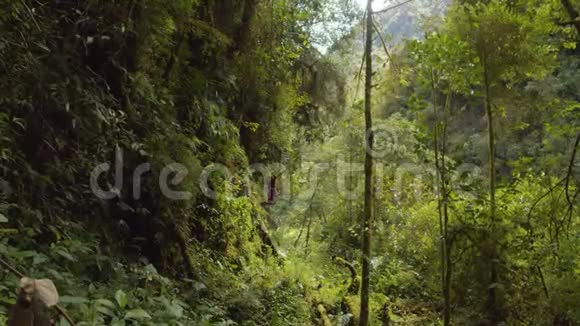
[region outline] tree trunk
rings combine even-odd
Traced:
[[[440,234],[440,240],[441,288],[443,295],[444,302],[443,315],[444,326],[450,326],[450,268],[451,263],[450,256],[450,250],[448,240],[448,225],[449,221],[448,208],[448,184],[445,159],[446,151],[447,121],[447,116],[451,98],[451,90],[448,91],[443,109],[443,117],[440,117],[436,96],[435,77],[432,70],[432,90],[431,99],[434,110],[435,119],[433,131],[434,141],[435,164],[437,181],[437,207],[439,220]],[[440,126],[441,128],[441,139],[439,136]]]
[[[450,256],[451,249],[451,245],[446,237],[445,242],[446,240],[446,267],[444,283],[444,304],[445,302],[444,311],[444,325],[447,326],[451,325],[450,321],[451,317],[450,289],[451,285],[452,266],[451,255]]]
[[[372,0],[368,0],[367,7],[365,58],[366,65],[365,70],[365,113],[366,135],[365,169],[364,215],[362,221],[362,275],[361,302],[359,324],[361,326],[367,326],[369,322],[369,294],[370,272],[371,250],[371,241],[373,210],[373,170],[372,151],[374,139],[372,128],[371,103],[372,73],[372,39],[373,25]]]
[[[495,141],[493,113],[490,91],[490,83],[488,74],[487,59],[484,57],[484,75],[485,97],[485,103],[488,125],[489,164],[489,174],[490,182],[489,186],[490,204],[490,225],[488,237],[490,238],[489,245],[489,254],[488,254],[490,266],[490,283],[488,288],[487,311],[489,320],[495,323],[501,319],[497,301],[497,283],[498,279],[497,264],[496,227],[496,203],[495,199],[496,185],[495,156]]]
[[[257,5],[257,0],[245,0],[244,5],[243,14],[241,20],[241,25],[239,29],[237,40],[237,48],[241,53],[245,53],[249,49],[251,45],[250,39],[251,29],[251,24],[254,17],[256,13]]]
[[[445,293],[445,280],[446,268],[445,266],[446,262],[445,255],[446,252],[445,247],[445,239],[442,206],[443,201],[442,198],[442,188],[443,180],[440,162],[439,141],[439,118],[438,107],[436,97],[435,78],[433,70],[431,70],[431,85],[432,89],[431,100],[433,107],[435,119],[433,128],[435,164],[436,179],[437,187],[436,191],[437,203],[437,209],[439,222],[440,240],[440,263],[441,289],[444,295]],[[444,314],[445,316],[446,303],[444,301]]]
[[[449,89],[444,106],[442,127],[443,129],[442,134],[441,167],[441,188],[443,203],[443,256],[445,261],[444,268],[443,292],[444,296],[444,326],[450,326],[450,291],[451,269],[451,261],[450,257],[451,251],[451,247],[449,241],[449,234],[448,230],[449,218],[448,210],[449,204],[448,180],[446,170],[446,164],[445,159],[447,146],[447,135],[448,111],[450,107],[451,99],[451,91]]]

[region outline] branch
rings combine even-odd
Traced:
[[[26,276],[20,272],[10,264],[1,258],[0,259],[0,265],[1,265],[6,269],[12,273],[16,276],[20,278],[24,278]]]
[[[544,292],[545,295],[548,300],[550,298],[549,293],[549,291],[547,287],[543,273],[541,268],[538,264],[536,267],[537,267],[538,274],[542,283],[543,288]]]
[[[403,2],[392,6],[384,9],[373,12],[373,14],[379,14],[387,12],[393,9],[395,9],[404,5],[414,0],[408,0]]]
[[[388,59],[393,65],[396,69],[396,66],[389,52],[386,44],[378,27],[373,18],[373,26],[378,35],[383,47]]]
[[[314,189],[312,196],[311,196],[309,205],[307,209],[308,213],[304,215],[304,218],[302,222],[299,234],[296,239],[294,243],[294,247],[297,247],[299,241],[302,235],[305,224],[307,219],[310,218],[309,222],[309,226],[311,221],[312,208],[315,196],[316,196],[320,182],[320,178],[318,178],[317,182]]]
[[[363,54],[359,71],[358,75],[357,80],[356,94],[358,94],[360,83],[362,76],[362,72],[365,61],[366,49],[366,47],[363,52]],[[363,15],[363,21],[365,20],[367,13],[367,11],[365,11]],[[364,34],[364,31],[363,32]]]
[[[349,271],[351,275],[351,283],[348,289],[349,294],[350,293],[355,293],[355,295],[358,291],[357,274],[357,273],[356,269],[353,264],[340,257],[336,256],[337,257],[333,257],[333,261],[337,264],[341,264],[345,266]]]
[[[569,205],[572,205],[573,203],[571,200],[569,193],[569,183],[571,177],[572,177],[574,162],[575,164],[575,159],[577,152],[578,145],[580,144],[580,132],[579,132],[576,138],[574,146],[572,152],[571,157],[568,168],[567,173],[565,180],[566,180],[565,185],[565,192],[567,201]]]
[[[549,188],[546,192],[536,199],[536,200],[532,205],[529,210],[527,215],[528,225],[530,222],[531,215],[535,208],[539,203],[541,201],[550,194],[559,186],[565,181],[565,177],[564,179],[559,180],[556,184]]]
[[[20,272],[14,267],[9,263],[0,257],[0,265],[10,272],[16,276],[20,278],[24,278],[25,276],[24,274]],[[76,325],[72,319],[71,319],[63,308],[58,305],[54,305],[55,308],[62,317],[64,317],[71,326],[75,326]]]
[[[566,198],[568,205],[568,222],[570,225],[574,209],[574,202],[580,190],[578,188],[576,192],[571,198],[569,191],[569,187],[570,179],[572,178],[573,170],[574,165],[578,147],[580,143],[580,132],[578,134],[575,141],[570,160],[567,172],[565,179],[565,185],[564,189]]]
[[[26,5],[25,1],[21,1],[21,3],[25,8],[27,13],[30,17],[35,26],[40,33],[42,30],[42,29],[38,23],[35,18],[32,10]]]
[[[572,179],[573,169],[577,153],[578,147],[580,144],[580,132],[576,137],[568,166],[567,172],[565,177],[561,179],[554,185],[548,189],[548,190],[535,200],[528,211],[527,218],[528,227],[531,227],[531,215],[536,207],[540,202],[554,191],[558,187],[563,184],[563,192],[566,198],[568,206],[566,214],[568,217],[568,224],[570,224],[574,209],[574,203],[576,199],[580,193],[580,188],[577,189],[575,193],[571,195],[569,190],[570,182],[571,177]],[[565,216],[562,218],[564,219],[567,217]],[[560,192],[560,196],[563,194]]]

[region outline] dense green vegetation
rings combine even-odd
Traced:
[[[513,325],[580,325],[580,78],[580,3],[576,0],[453,1],[435,4],[419,0],[370,14],[347,0],[235,0],[91,0],[4,0],[0,8],[0,326],[6,324],[15,301],[19,277],[10,267],[36,279],[49,278],[59,287],[60,305],[77,325]],[[58,326],[69,324],[54,308],[51,313]]]

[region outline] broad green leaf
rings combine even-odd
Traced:
[[[151,319],[151,317],[145,310],[141,309],[135,309],[127,312],[125,316],[125,319],[141,320],[146,319]]]
[[[127,296],[125,292],[121,290],[118,290],[115,294],[115,298],[120,308],[124,309],[126,306],[128,302],[128,300]]]
[[[102,306],[110,308],[115,308],[115,304],[111,301],[107,299],[99,299],[95,301],[95,303],[101,306]]]
[[[72,262],[76,262],[76,259],[68,252],[62,249],[55,249],[54,252],[64,258]]]

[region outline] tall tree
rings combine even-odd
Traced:
[[[424,40],[412,42],[412,50],[415,60],[414,65],[417,69],[420,82],[431,92],[431,105],[433,112],[433,119],[432,126],[435,162],[436,180],[437,185],[436,189],[437,209],[439,221],[441,290],[444,302],[443,309],[443,325],[450,325],[451,315],[451,276],[452,272],[451,249],[451,243],[449,235],[449,227],[450,219],[449,208],[451,196],[451,180],[447,160],[448,156],[447,149],[447,129],[453,94],[461,94],[468,97],[472,86],[475,81],[469,53],[465,43],[456,35],[450,35],[445,29],[439,29],[435,32],[426,34]]]
[[[489,198],[489,215],[486,245],[484,249],[489,269],[489,279],[486,308],[488,319],[494,324],[504,318],[498,293],[501,283],[499,275],[500,252],[498,243],[503,232],[500,226],[502,220],[498,216],[496,198],[496,147],[495,116],[501,108],[495,102],[501,91],[506,93],[515,82],[542,76],[548,71],[552,57],[552,49],[538,33],[540,22],[521,12],[518,4],[509,1],[496,0],[486,3],[459,6],[449,20],[452,29],[467,43],[479,66],[477,74],[482,90],[481,96],[487,117],[488,140]]]
[[[372,51],[373,29],[373,19],[372,0],[368,0],[367,4],[366,27],[365,60],[365,119],[366,141],[365,164],[364,170],[365,174],[364,209],[364,215],[362,221],[362,275],[361,298],[361,304],[359,326],[367,326],[369,322],[369,294],[370,272],[371,248],[371,243],[373,212],[373,163],[372,152],[374,137],[372,127],[371,104],[372,72]]]
[[[452,96],[449,90],[445,97],[445,102],[442,113],[443,117],[440,117],[440,113],[436,111],[436,121],[434,131],[435,155],[435,163],[438,176],[439,185],[438,194],[438,211],[440,222],[441,246],[442,282],[442,289],[444,300],[443,320],[445,326],[450,325],[450,314],[451,310],[450,297],[451,267],[451,251],[449,235],[449,192],[448,188],[449,180],[447,174],[446,160],[447,126],[447,118]]]

